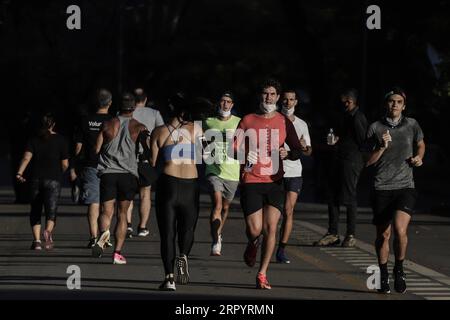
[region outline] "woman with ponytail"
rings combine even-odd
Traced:
[[[164,280],[159,287],[160,290],[175,291],[174,269],[177,268],[177,283],[184,285],[189,282],[188,258],[194,242],[194,235],[199,213],[199,191],[197,165],[197,151],[201,150],[199,139],[202,134],[201,121],[205,119],[205,115],[212,110],[213,106],[208,100],[201,98],[187,99],[184,93],[179,92],[171,96],[169,103],[171,117],[165,125],[155,128],[151,135],[152,166],[156,166],[159,155],[163,158],[164,164],[163,172],[156,183],[155,203],[157,220],[161,241],[161,257],[163,261],[165,276]],[[178,256],[176,253],[176,240],[178,236]],[[199,120],[198,124],[193,122]]]
[[[46,226],[43,234],[45,242],[45,249],[49,250],[53,248],[53,241],[52,234],[56,220],[57,202],[60,194],[62,174],[68,167],[68,145],[64,137],[54,132],[55,120],[52,114],[46,113],[40,120],[40,127],[37,135],[31,138],[27,144],[24,155],[22,159],[15,178],[20,182],[25,182],[23,175],[32,159],[30,179],[31,202],[30,221],[33,235],[32,250],[42,250],[41,239],[41,216],[43,206],[46,216]]]

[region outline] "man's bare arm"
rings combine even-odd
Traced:
[[[104,135],[105,131],[103,127],[97,138],[95,146],[95,150],[96,154],[99,154],[102,146],[103,144],[104,139]]]

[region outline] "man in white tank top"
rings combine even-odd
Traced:
[[[276,257],[278,263],[291,263],[287,256],[285,250],[293,225],[293,215],[296,202],[301,191],[303,182],[302,177],[302,165],[300,159],[294,161],[288,160],[283,160],[284,178],[283,176],[284,187],[286,192],[285,199],[283,217],[282,223],[280,231],[279,242]],[[294,115],[295,109],[298,103],[297,96],[295,90],[288,89],[290,90],[285,90],[282,96],[282,107],[281,111],[294,125],[297,135],[300,139],[303,154],[307,156],[311,155],[312,151],[311,145],[311,141],[308,128],[307,123]],[[286,150],[289,150],[289,146],[285,145]]]

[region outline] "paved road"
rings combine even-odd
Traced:
[[[268,275],[274,290],[266,291],[254,289],[257,269],[247,267],[241,258],[246,244],[242,215],[237,200],[233,205],[224,233],[223,255],[219,257],[209,257],[210,244],[208,218],[210,203],[207,196],[202,196],[200,216],[196,232],[196,239],[190,259],[191,283],[186,286],[178,285],[176,292],[161,292],[156,289],[164,276],[159,251],[159,239],[153,208],[150,223],[151,235],[145,238],[133,238],[126,241],[123,252],[128,261],[128,265],[111,265],[111,248],[101,259],[91,258],[89,249],[84,248],[88,239],[85,207],[70,204],[65,190],[54,237],[55,249],[50,252],[36,252],[29,250],[31,238],[28,222],[28,205],[0,204],[0,299],[128,299],[139,300],[206,299],[211,300],[274,299],[351,300],[412,300],[417,299],[450,300],[450,253],[448,249],[450,229],[450,218],[427,216],[416,216],[410,234],[409,262],[405,263],[409,286],[407,294],[381,295],[367,288],[367,267],[377,262],[371,245],[374,231],[370,223],[370,211],[362,208],[358,221],[358,247],[344,249],[339,247],[319,248],[310,245],[325,232],[327,217],[323,206],[310,204],[299,204],[297,209],[292,244],[287,250],[292,262],[288,265],[272,263]],[[78,265],[81,271],[81,290],[68,290],[66,283],[68,277],[67,268],[71,265]],[[5,191],[0,195],[4,204],[10,193]]]

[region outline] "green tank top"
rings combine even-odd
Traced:
[[[239,181],[240,175],[240,165],[238,160],[228,157],[227,152],[229,145],[225,137],[232,138],[241,119],[239,117],[232,115],[229,120],[223,121],[216,117],[208,118],[204,124],[204,131],[209,130],[213,130],[216,135],[222,135],[221,142],[216,140],[214,143],[215,153],[214,157],[215,163],[206,165],[205,175],[214,175],[226,180]]]

